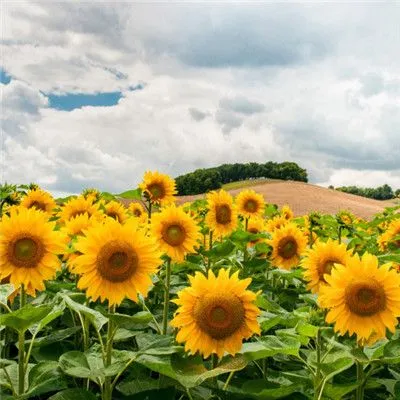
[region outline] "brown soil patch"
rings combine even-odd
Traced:
[[[303,215],[316,211],[326,214],[334,214],[342,210],[347,210],[360,217],[369,219],[375,214],[383,211],[385,207],[395,206],[395,202],[384,201],[383,202],[354,195],[301,182],[287,181],[283,181],[257,184],[251,187],[247,187],[244,189],[253,189],[264,196],[266,202],[276,204],[280,207],[287,204],[291,207],[297,217]],[[178,197],[177,202],[179,204],[201,198],[205,195],[196,195],[194,196],[184,196]],[[233,195],[237,195],[242,189],[228,190]]]

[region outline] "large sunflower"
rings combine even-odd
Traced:
[[[268,243],[273,247],[272,254],[272,261],[273,265],[283,269],[289,270],[299,264],[301,254],[305,251],[307,244],[307,239],[303,232],[298,228],[296,224],[290,222],[280,228],[275,230],[272,234],[272,239],[268,240]]]
[[[396,247],[400,249],[400,240],[395,238],[400,235],[400,219],[396,219],[391,222],[384,233],[379,237],[378,238],[378,243],[381,250],[383,251],[387,250],[389,244],[391,244]]]
[[[177,193],[176,188],[176,184],[174,180],[166,174],[162,174],[156,171],[154,172],[146,171],[144,175],[143,181],[138,187],[142,190],[145,196],[149,198],[151,202],[156,204],[163,205],[169,204],[174,202],[174,195]]]
[[[162,251],[166,253],[173,261],[180,262],[184,261],[185,254],[194,252],[194,247],[199,245],[198,241],[200,240],[201,236],[199,227],[193,219],[180,207],[172,205],[163,209],[160,213],[157,213],[152,216],[151,227],[152,233]]]
[[[371,343],[372,338],[378,339],[386,336],[386,327],[393,333],[398,323],[397,319],[400,315],[400,276],[395,270],[391,269],[391,264],[385,264],[379,268],[377,256],[366,253],[360,258],[357,254],[350,259],[345,266],[336,264],[329,275],[324,275],[328,285],[320,287],[319,302],[322,307],[329,309],[326,318],[326,322],[335,324],[334,330],[343,335],[347,332],[351,335],[356,333],[358,341]]]
[[[58,269],[60,268],[60,261],[57,255],[63,253],[65,244],[65,237],[60,231],[54,231],[55,222],[48,222],[48,214],[33,208],[28,208],[20,207],[11,211],[10,216],[4,215],[0,223],[0,279],[9,278],[10,283],[17,287],[23,284],[28,294],[35,296],[36,290],[45,290],[44,281],[54,278]]]
[[[146,236],[144,232],[138,229],[137,221],[131,218],[123,225],[110,218],[103,223],[99,223],[85,231],[86,237],[79,237],[75,247],[82,255],[78,256],[74,261],[74,272],[81,275],[78,284],[78,288],[85,289],[88,296],[95,302],[99,297],[101,301],[108,299],[110,305],[114,304],[119,305],[125,296],[137,302],[139,292],[145,297],[151,285],[150,274],[155,273],[161,263],[160,257],[161,255],[154,240]]]
[[[246,218],[255,217],[257,216],[260,217],[262,216],[264,211],[265,205],[264,197],[260,194],[257,193],[253,190],[245,190],[240,192],[236,199],[236,204],[238,213]]]
[[[217,238],[223,237],[229,235],[237,226],[237,211],[234,205],[232,196],[224,190],[214,191],[207,194],[208,210],[205,221],[208,226],[214,233]]]
[[[127,220],[128,216],[126,208],[119,202],[117,201],[111,201],[104,205],[104,212],[107,216],[112,218],[116,220],[121,223],[123,223]]]
[[[60,213],[60,217],[63,222],[65,222],[74,217],[87,213],[89,217],[93,216],[94,217],[99,218],[102,214],[99,208],[98,204],[92,202],[92,199],[89,198],[87,199],[82,196],[77,197],[72,199],[67,202],[62,208]]]
[[[305,258],[302,260],[301,265],[305,270],[304,275],[303,273],[304,278],[308,283],[307,288],[316,294],[321,286],[326,284],[324,274],[330,274],[334,264],[340,264],[345,265],[351,255],[351,251],[348,251],[345,244],[339,244],[339,242],[329,239],[327,242],[317,241],[312,248],[308,249]]]
[[[178,299],[173,300],[179,307],[174,318],[171,322],[171,326],[179,328],[176,338],[177,342],[185,344],[185,349],[194,355],[197,351],[206,358],[215,352],[220,359],[226,352],[233,355],[240,351],[243,340],[260,333],[260,328],[256,318],[260,313],[259,309],[253,304],[256,294],[246,289],[251,282],[250,278],[239,280],[237,272],[230,276],[228,270],[220,269],[217,278],[210,269],[207,277],[197,271],[194,277],[189,277],[191,285],[178,293]]]
[[[20,205],[27,208],[35,208],[42,211],[49,213],[56,207],[56,203],[51,195],[47,192],[40,189],[36,189],[28,191],[27,195],[21,201]]]

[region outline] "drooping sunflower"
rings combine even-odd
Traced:
[[[289,206],[290,205],[285,205],[281,208],[280,212],[281,216],[283,216],[286,220],[290,220],[294,217],[294,213],[293,212]]]
[[[200,229],[197,224],[182,208],[172,205],[165,208],[159,213],[153,214],[151,224],[151,231],[161,250],[169,256],[173,261],[180,262],[184,261],[185,254],[194,252],[194,247],[198,246],[201,238]]]
[[[174,180],[169,176],[165,174],[162,174],[157,171],[146,171],[144,175],[143,181],[138,187],[143,190],[144,195],[148,197],[152,203],[160,205],[166,205],[174,202],[174,195],[177,193],[175,180]]]
[[[280,228],[275,230],[272,234],[272,239],[268,240],[268,242],[272,247],[272,262],[274,266],[288,270],[299,264],[300,258],[307,246],[307,239],[303,232],[293,222],[289,222]]]
[[[224,190],[216,191],[208,193],[206,197],[208,204],[208,212],[205,219],[207,225],[214,233],[217,238],[223,237],[228,235],[236,229],[238,221],[237,220],[237,211],[234,205],[232,196]]]
[[[326,318],[326,322],[335,324],[334,328],[341,336],[347,332],[351,335],[356,333],[358,341],[368,341],[371,345],[371,338],[379,339],[386,336],[386,328],[393,332],[398,323],[397,319],[400,315],[400,275],[391,269],[391,264],[385,264],[379,268],[377,257],[365,252],[361,259],[357,254],[350,259],[345,266],[336,264],[329,275],[324,275],[328,285],[320,287],[319,302],[322,307],[329,309]]]
[[[246,218],[255,217],[261,217],[263,214],[265,206],[265,202],[264,198],[261,194],[257,193],[253,190],[242,190],[236,198],[236,203],[237,209],[239,214]]]
[[[27,195],[21,201],[20,205],[27,208],[35,208],[42,211],[49,213],[56,207],[56,203],[51,195],[47,192],[43,190],[38,189],[28,191]]]
[[[178,299],[173,300],[179,307],[170,325],[179,329],[176,338],[177,342],[185,344],[185,350],[194,355],[197,351],[206,358],[215,353],[220,359],[226,352],[233,355],[240,351],[243,339],[247,339],[254,334],[260,334],[260,329],[257,318],[260,313],[259,309],[254,304],[256,294],[246,289],[251,282],[250,278],[239,280],[237,272],[229,276],[229,270],[220,269],[217,278],[210,269],[207,277],[197,271],[194,277],[189,277],[191,285],[178,293]]]
[[[398,248],[400,248],[400,240],[395,238],[400,235],[400,219],[394,219],[389,225],[384,233],[378,237],[378,243],[381,250],[383,251],[387,250],[389,243]]]
[[[127,220],[128,216],[126,208],[120,202],[116,201],[111,201],[104,205],[104,211],[105,215],[114,219],[121,223],[123,223]]]
[[[128,207],[128,210],[132,213],[133,217],[137,218],[139,221],[143,223],[146,222],[147,218],[147,214],[144,208],[140,203],[136,202],[131,202]]]
[[[346,249],[346,245],[343,243],[341,244],[337,241],[330,239],[326,242],[316,241],[312,247],[306,251],[305,256],[301,262],[301,266],[305,269],[303,276],[308,283],[307,288],[313,293],[318,293],[321,286],[326,284],[325,274],[330,274],[333,267],[336,264],[346,265],[349,258],[351,257],[352,253]]]
[[[66,240],[63,234],[59,231],[54,230],[55,222],[48,222],[48,215],[45,213],[34,208],[19,207],[19,208],[11,210],[10,215],[3,215],[0,225],[0,280],[7,278],[16,288],[23,284],[28,294],[35,296],[37,290],[45,290],[44,281],[54,278],[58,269],[60,268],[60,261],[57,255],[63,253]]]
[[[155,273],[161,263],[161,255],[153,238],[147,237],[143,231],[138,228],[138,222],[131,218],[123,225],[113,219],[109,218],[102,223],[98,223],[85,231],[85,237],[79,237],[75,247],[81,254],[74,261],[74,272],[81,275],[77,287],[86,291],[86,295],[95,302],[99,297],[101,301],[108,300],[110,305],[119,305],[126,296],[136,302],[138,293],[146,296],[151,284],[150,274]]]
[[[100,218],[102,214],[99,208],[98,204],[92,202],[92,199],[89,198],[87,199],[82,196],[77,197],[72,199],[67,202],[62,208],[60,213],[60,217],[61,221],[65,222],[74,217],[87,213],[89,217]]]
[[[254,234],[263,233],[265,230],[265,224],[263,219],[261,218],[250,218],[248,222],[247,231]],[[260,238],[249,242],[248,245],[250,247],[254,246],[265,239]]]
[[[276,229],[278,229],[282,227],[288,223],[288,220],[284,217],[280,215],[278,215],[271,219],[266,222],[266,224],[265,228],[267,232],[271,232],[271,233]]]

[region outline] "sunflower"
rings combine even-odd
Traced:
[[[11,211],[10,216],[4,215],[0,223],[0,279],[9,278],[10,283],[17,287],[23,284],[28,294],[35,296],[37,290],[45,290],[44,281],[54,278],[58,269],[60,268],[60,262],[57,255],[63,253],[65,244],[65,236],[59,231],[54,231],[55,222],[48,222],[48,214],[33,208],[27,208],[21,207]]]
[[[116,220],[121,223],[123,223],[127,220],[128,216],[126,208],[119,202],[117,201],[111,201],[104,205],[104,212],[107,217],[110,217]]]
[[[20,205],[27,208],[35,208],[42,211],[49,213],[56,207],[56,203],[51,195],[47,192],[40,189],[36,189],[28,191],[27,195],[21,201]]]
[[[143,223],[146,222],[147,218],[147,214],[144,208],[140,203],[136,202],[131,202],[128,207],[128,209],[132,214],[133,216]]]
[[[267,232],[271,232],[271,233],[276,229],[278,229],[282,227],[288,223],[288,221],[285,217],[278,215],[271,219],[266,222],[266,226],[265,228]]]
[[[265,224],[263,219],[259,218],[250,218],[248,222],[247,231],[254,234],[263,233],[265,230]],[[254,246],[258,243],[264,241],[262,240],[265,240],[260,238],[249,242],[248,245],[250,247]]]
[[[289,220],[293,218],[294,217],[294,213],[293,212],[289,206],[290,205],[285,205],[281,208],[280,212],[281,216],[282,216],[287,220]]]
[[[245,190],[240,192],[236,199],[236,204],[238,213],[246,218],[249,218],[254,216],[258,216],[258,217],[262,216],[264,211],[265,205],[264,197],[260,194],[257,193],[253,190]]]
[[[153,235],[159,245],[160,249],[170,257],[173,261],[180,262],[184,261],[185,254],[194,252],[194,247],[199,245],[198,241],[201,239],[200,229],[196,223],[182,208],[172,205],[165,208],[159,213],[157,213],[152,216],[151,229]]]
[[[319,302],[322,307],[329,309],[326,318],[326,322],[335,324],[334,330],[343,336],[347,331],[350,335],[356,333],[358,341],[371,343],[371,338],[379,339],[386,336],[386,327],[393,333],[398,323],[397,319],[400,315],[400,275],[391,269],[391,263],[379,267],[377,257],[365,252],[361,259],[357,254],[349,259],[345,266],[336,264],[329,275],[324,275],[328,285],[320,287]]]
[[[205,221],[209,228],[213,231],[217,238],[229,235],[233,231],[237,228],[237,212],[233,202],[232,196],[224,190],[214,191],[207,194],[208,210]]]
[[[233,355],[240,351],[243,339],[247,339],[254,334],[260,334],[260,328],[256,318],[260,313],[259,309],[253,304],[256,294],[246,289],[251,282],[250,278],[239,280],[237,271],[229,277],[229,270],[220,269],[217,278],[210,269],[207,277],[197,271],[194,277],[189,277],[191,285],[178,293],[178,299],[173,300],[179,307],[170,325],[179,329],[176,338],[178,343],[185,343],[185,350],[194,355],[197,351],[206,358],[215,352],[220,359],[226,352]]]
[[[146,171],[142,183],[138,186],[143,192],[145,196],[153,203],[161,205],[166,205],[174,202],[174,195],[177,193],[176,188],[176,184],[174,180],[166,174],[162,174],[156,171],[154,172]]]
[[[389,244],[391,244],[396,247],[400,249],[400,240],[395,238],[400,235],[400,219],[396,219],[391,222],[387,228],[386,232],[385,232],[380,236],[378,238],[378,244],[381,250],[383,251],[387,250]]]
[[[348,251],[345,244],[339,244],[339,242],[329,239],[327,242],[317,241],[312,248],[307,251],[304,259],[302,260],[301,265],[305,270],[303,275],[305,280],[308,282],[307,288],[313,293],[318,293],[320,286],[326,284],[324,274],[330,274],[334,264],[338,264],[345,265],[351,255],[351,251]]]
[[[78,289],[86,289],[86,294],[95,302],[99,297],[101,301],[108,299],[110,305],[121,303],[125,296],[135,301],[139,300],[136,294],[146,295],[152,283],[150,274],[155,273],[161,263],[160,257],[161,255],[154,240],[146,236],[138,227],[137,221],[131,218],[123,225],[110,218],[103,223],[98,223],[85,231],[85,237],[79,237],[74,247],[82,254],[74,260],[74,272],[81,275],[78,284]]]
[[[288,270],[299,264],[301,254],[305,251],[307,244],[307,239],[303,232],[298,228],[296,224],[290,222],[280,228],[275,230],[272,234],[272,239],[268,240],[268,242],[272,247],[272,261],[274,265],[280,268]]]
[[[90,216],[97,218],[99,218],[102,214],[97,204],[94,204],[90,198],[86,199],[82,196],[77,197],[72,199],[67,202],[62,208],[60,212],[60,217],[63,222],[65,222],[72,218],[86,213]]]

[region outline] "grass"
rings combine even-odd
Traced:
[[[280,182],[283,180],[271,179],[250,179],[252,180],[247,180],[232,182],[222,185],[223,190],[228,190],[241,189],[246,187],[253,186],[260,184],[273,183]]]

